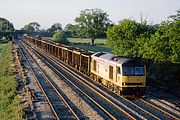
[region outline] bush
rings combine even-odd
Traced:
[[[58,32],[53,35],[53,41],[56,42],[67,45],[69,45],[70,42],[69,42],[65,36],[65,33],[61,31],[62,32]]]

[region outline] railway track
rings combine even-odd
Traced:
[[[123,106],[119,106],[113,103],[112,101],[105,97],[101,94],[96,91],[96,90],[79,80],[79,78],[68,72],[61,66],[62,67],[57,67],[59,66],[54,64],[56,63],[52,63],[48,62],[48,59],[42,57],[36,53],[34,53],[38,56],[42,58],[40,59],[44,59],[44,61],[50,68],[54,70],[56,74],[65,79],[72,85],[77,89],[83,94],[91,101],[104,111],[111,119],[135,119],[139,118],[138,116],[134,115],[133,116],[131,115],[127,112],[121,108]],[[77,78],[73,80],[72,80],[73,78]],[[63,72],[66,71],[67,73]],[[64,69],[64,71],[61,70]],[[53,64],[55,65],[50,65]],[[92,92],[93,90],[93,94]]]
[[[104,114],[105,114],[109,117],[106,119],[117,119],[112,115],[110,115],[112,114],[107,111],[100,105],[95,101],[88,95],[79,88],[77,88],[79,87],[74,84],[67,78],[61,73],[57,70],[53,73],[55,74],[59,73],[57,74],[61,75],[60,78],[61,80],[62,78],[67,80],[68,81],[70,86],[75,87],[76,91],[77,90],[82,94],[84,95],[82,96],[85,96],[94,104],[100,109],[102,109],[100,110],[104,112]]]
[[[158,107],[154,105],[148,101],[143,98],[138,98],[140,99],[134,99],[130,101],[137,105],[153,114],[154,115],[161,119],[166,119],[171,120],[169,119],[175,120],[179,120],[180,118],[180,116],[176,115],[174,115],[170,113],[169,112],[167,109],[163,109],[158,106]]]
[[[99,91],[95,93],[97,94],[101,93],[102,94],[102,98],[105,99],[111,99],[111,102],[110,103],[114,104],[116,103],[117,105],[122,107],[122,108],[124,107],[126,111],[122,112],[125,114],[126,112],[127,111],[133,113],[131,116],[132,116],[137,119],[139,118],[142,119],[159,119],[163,118],[158,116],[153,115],[153,113],[151,113],[147,110],[146,110],[141,107],[140,107],[129,100],[125,98],[121,97],[120,98],[116,99],[113,98],[109,96],[101,91]],[[77,78],[78,77],[79,77],[80,80],[81,76],[76,76],[78,74],[74,74],[70,72],[72,70],[69,70],[68,73],[72,75],[72,76]],[[61,64],[61,66],[55,61],[53,61],[57,64],[55,65],[58,66],[62,68],[63,67]],[[85,81],[83,81],[83,82],[87,84],[87,82]],[[87,85],[87,87],[89,86],[93,86],[89,84],[90,85]],[[133,114],[138,114],[139,115],[134,115],[134,117]],[[100,88],[96,88],[96,92],[97,90],[98,89]],[[134,112],[134,111],[138,111],[139,112]],[[170,116],[173,118],[176,118],[174,117]],[[125,107],[127,106],[130,108]],[[106,98],[103,97],[106,96]],[[124,105],[122,104],[123,102],[124,104]],[[64,69],[66,68],[65,66]],[[134,109],[136,110],[131,110]],[[128,102],[128,106],[127,104]],[[139,111],[140,109],[140,113]],[[47,61],[47,58],[46,59]],[[121,101],[120,99],[121,98]],[[127,103],[124,103],[125,102]]]
[[[176,115],[170,111],[166,109],[161,108],[163,107],[157,106],[155,105],[150,102],[149,100],[140,98],[139,100],[138,98],[139,101],[149,106],[158,111],[162,113],[166,116],[171,119],[176,119],[176,120],[180,119],[180,114],[178,113],[176,114],[178,115]]]
[[[178,110],[176,111],[180,110],[180,100],[178,96],[171,95],[168,93],[164,94],[165,91],[161,90],[160,90],[157,88],[152,87],[152,88],[148,90],[147,95],[148,98],[149,96],[154,98],[158,100],[164,104],[166,104],[168,106],[173,107],[171,108]]]
[[[118,98],[112,94],[114,94],[113,92],[110,97],[108,94],[103,92],[106,91],[109,93],[110,93],[109,90],[105,90],[107,88],[102,88],[100,89],[104,89],[102,92],[99,88],[101,85],[94,83],[99,87],[95,87],[95,85],[93,85],[86,80],[87,76],[81,77],[83,76],[77,75],[79,74],[77,73],[82,74],[77,71],[73,72],[71,71],[74,71],[73,68],[70,67],[66,65],[62,65],[61,61],[56,61],[57,58],[56,58],[52,56],[50,57],[54,59],[51,59],[54,63],[55,64],[61,68],[66,69],[70,75],[77,78],[82,80],[83,81],[82,85],[84,83],[89,84],[85,87],[87,87],[91,86],[93,90],[94,88],[96,92],[94,93],[101,93],[103,99],[111,99],[111,102],[109,103],[112,103],[118,106],[122,106],[120,107],[124,109],[127,110],[122,113],[126,114],[126,111],[130,112],[130,115],[134,117],[136,119],[140,118],[141,119],[162,119],[165,114],[165,118],[170,119],[179,119],[179,118],[173,115],[171,115],[167,112],[157,107],[157,109],[151,105],[151,108],[156,111],[159,111],[156,113],[160,113],[162,114],[161,116],[153,113],[153,112],[150,111],[152,110],[148,110],[143,107],[139,107],[141,106],[136,104],[131,100],[129,100],[120,96]],[[45,58],[43,58],[43,57],[39,55],[42,59],[49,59],[45,54],[43,55],[47,57]],[[150,106],[148,102],[147,103],[143,102],[144,105],[148,105]],[[54,68],[57,69],[58,71],[58,68]],[[111,96],[114,96],[114,98],[112,97]],[[106,98],[103,97],[106,96]],[[122,104],[123,102],[124,104],[124,105]],[[41,52],[43,52],[42,50]],[[127,104],[128,102],[128,106]],[[117,99],[114,99],[115,98]],[[133,109],[135,110],[132,110]],[[137,112],[134,112],[135,111]],[[135,114],[137,115],[134,115]]]
[[[79,120],[79,118],[73,110],[68,104],[64,98],[59,92],[56,88],[51,82],[51,81],[46,75],[40,67],[31,56],[25,49],[24,46],[23,47],[21,43],[19,43],[20,47],[20,52],[23,58],[26,60],[31,72],[33,72],[32,73],[38,84],[46,99],[54,115],[54,118],[57,119],[75,119]],[[29,60],[30,59],[32,60]]]

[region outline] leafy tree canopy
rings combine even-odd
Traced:
[[[174,15],[169,16],[169,18],[173,20],[174,21],[179,21],[180,19],[180,9],[175,12],[178,12]]]
[[[146,22],[141,23],[137,23],[136,21],[128,19],[123,19],[125,20],[121,20],[118,25],[114,25],[114,26],[109,28],[107,32],[107,45],[112,48],[114,53],[126,56],[133,57],[139,57],[139,51],[138,53],[139,46],[138,42],[143,42],[141,38],[144,37],[149,37],[151,33],[150,32],[151,29],[151,32],[154,32],[153,27],[149,26],[148,26]]]
[[[156,34],[152,34],[151,38],[147,41],[146,42],[143,47],[144,47],[144,50],[142,51],[143,55],[143,58],[150,59],[151,59],[157,62],[166,61],[170,61],[174,63],[180,63],[180,18],[180,10],[177,10],[177,13],[178,14],[169,16],[172,20],[172,21],[167,20],[169,21],[162,22],[155,33]]]
[[[62,30],[62,25],[59,23],[55,23],[50,27],[52,28],[50,28],[46,31],[53,32],[57,32]]]
[[[7,19],[1,18],[0,19],[0,31],[5,32],[14,31],[15,30],[13,24],[8,21]]]
[[[30,32],[39,32],[40,31],[39,27],[40,29],[40,24],[36,22],[32,22],[28,24],[23,27],[22,30],[24,30]]]
[[[79,27],[77,25],[69,24],[66,25],[64,30],[66,31],[66,35],[67,33],[69,37],[80,37],[79,33],[78,35]]]
[[[143,58],[150,58],[158,62],[159,61],[170,61],[174,63],[180,63],[180,21],[173,21],[175,22],[170,22],[162,23],[154,35],[152,35],[151,39],[145,44],[148,46],[144,46],[149,50],[145,52],[144,53]]]
[[[82,36],[91,38],[92,42],[92,45],[94,45],[94,40],[100,35],[105,33],[110,23],[110,20],[108,18],[109,15],[107,13],[100,9],[86,9],[80,13],[79,17],[77,17],[75,18],[75,22],[76,22],[79,28],[79,34],[83,35]]]
[[[68,45],[69,43],[69,42],[65,36],[65,33],[62,31],[58,32],[53,35],[53,41],[63,44],[64,44]]]

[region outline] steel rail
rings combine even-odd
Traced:
[[[148,114],[152,117],[158,120],[160,120],[160,118],[159,118],[148,111],[135,104],[127,99],[123,97],[116,93],[113,94],[115,94],[125,101],[129,103],[130,104],[131,104],[144,112]],[[62,68],[57,61],[49,59],[52,61],[55,61],[53,62],[57,64],[56,65]],[[73,74],[68,71],[68,73],[77,78],[77,77],[73,75]],[[50,54],[53,58],[57,59],[57,58]],[[85,76],[87,77],[91,79],[89,76]],[[43,60],[45,58],[43,58],[40,56]],[[49,58],[51,57],[47,56],[45,56]],[[45,51],[40,50],[43,52]],[[108,90],[110,89],[105,88]],[[102,86],[103,85],[99,84],[100,85]],[[72,68],[71,65],[70,67]],[[79,77],[78,74],[77,76]],[[80,71],[78,71],[76,70],[78,72]],[[100,94],[99,92],[98,94]],[[47,54],[48,54],[48,53],[47,52]],[[45,55],[45,54],[44,53],[44,55]],[[64,68],[63,67],[63,69],[64,69]],[[74,68],[73,69],[75,70]],[[67,71],[67,70],[66,69],[66,71]],[[78,79],[79,79],[79,78],[78,77]],[[105,86],[103,86],[103,87],[104,87]],[[122,108],[122,110],[123,110],[123,109]]]
[[[137,107],[143,111],[147,113],[156,119],[158,119],[158,120],[161,119],[146,110],[145,110],[144,109],[133,103],[134,103],[119,95],[119,94],[115,93],[116,95],[120,96],[123,99],[127,102],[131,103],[133,105]],[[171,118],[173,118],[173,119],[180,119],[175,116],[172,115],[167,112],[149,103],[150,105],[149,106],[151,106],[153,108],[165,114]],[[47,53],[46,51],[42,50],[42,51]],[[89,76],[85,76],[91,79]],[[76,70],[77,72],[80,72]],[[47,57],[48,57],[48,56]],[[99,84],[100,85],[100,84]],[[109,90],[109,89],[108,89]],[[145,102],[146,102],[146,101]],[[148,102],[147,102],[148,103]],[[152,106],[151,105],[152,105]],[[153,106],[154,106],[154,107]],[[157,108],[157,109],[156,109]]]
[[[71,114],[75,117],[76,120],[81,120],[79,118],[72,109],[63,97],[58,91],[56,88],[45,74],[40,66],[35,62],[34,58],[27,52],[26,53],[30,56],[31,56],[31,58],[36,65],[37,65],[37,69],[41,72],[43,76],[48,82],[57,94],[60,99],[62,100],[65,105],[69,110]],[[24,49],[25,49],[25,48],[23,45]],[[42,86],[41,88],[43,89]]]
[[[63,76],[70,84],[71,82],[71,86],[72,85],[84,95],[98,107],[106,114],[112,119],[115,120],[116,118],[107,111],[100,105],[95,101],[88,95],[84,92],[70,80],[60,72],[52,65],[48,62],[46,63],[51,66],[56,72],[58,72],[58,74],[59,74]],[[41,59],[45,59],[43,58],[36,53],[37,56],[41,57]],[[54,74],[57,74],[57,73],[55,73],[53,70]]]
[[[57,62],[51,59],[48,59],[54,62],[52,63],[54,63],[59,67],[63,69],[69,73],[71,75],[76,78],[76,79],[87,87],[102,98],[114,107],[120,111],[127,116],[129,116],[127,117],[133,120],[134,120],[136,119],[124,110],[109,100],[101,94],[99,93],[95,90],[80,80],[78,79],[80,78],[78,78],[74,75],[58,64],[56,63]],[[56,71],[57,72],[62,75],[65,79],[69,79],[61,73],[52,65],[47,61],[46,61],[49,65],[55,69]],[[68,81],[73,84],[77,87],[76,85],[69,80]],[[40,56],[40,55],[36,54],[43,59],[45,59]],[[47,55],[45,56],[49,58],[51,58],[47,56]],[[77,89],[81,90],[78,88],[77,88]],[[83,91],[82,92],[85,94]],[[32,49],[34,49],[33,47]]]
[[[173,119],[178,120],[180,119],[176,117],[177,116],[172,115],[169,113],[155,106],[141,98],[138,99],[138,100],[151,107],[162,113],[163,113]]]
[[[160,98],[160,97],[158,97],[158,96],[154,95],[153,94],[149,92],[147,94],[157,99],[162,99],[163,101],[158,100],[160,102],[169,106],[168,104],[174,104],[175,105],[176,103],[173,102],[172,103],[170,101],[165,98]],[[171,106],[173,110],[173,109],[177,111],[179,111],[179,108],[177,108],[175,106]],[[164,102],[163,101],[164,101]]]
[[[20,50],[21,55],[25,58],[25,59],[27,63],[32,74],[38,85],[43,93],[43,95],[44,95],[46,99],[48,104],[49,104],[51,110],[54,115],[55,118],[59,120],[59,118],[55,110],[54,109],[54,108],[51,103],[49,99],[41,85],[39,81],[32,68],[29,62],[23,53],[21,49]]]
[[[134,105],[136,107],[144,112],[148,114],[154,118],[158,120],[162,120],[148,111],[140,107],[134,103],[127,99],[121,96],[118,96],[130,104]]]
[[[118,97],[120,97],[124,100],[130,104],[134,105],[136,107],[144,112],[148,114],[154,118],[158,120],[160,120],[160,118],[159,118],[146,110],[140,107],[132,102],[121,96]],[[122,109],[119,107],[120,108],[116,107],[116,105],[110,101],[111,104],[115,105],[113,106],[115,107],[121,111],[121,109],[123,113],[126,114],[127,112]],[[74,75],[68,71],[66,69],[66,71],[74,77],[77,78],[81,83],[83,82],[78,79],[80,78],[78,78]],[[109,100],[104,97],[105,96],[103,96],[99,93],[97,92],[95,93],[102,97],[106,100],[108,100],[107,102],[109,102]],[[55,64],[60,67],[64,69],[65,71],[64,67],[62,67],[54,60],[49,59],[52,61],[54,61]],[[128,113],[130,115],[128,115],[130,119],[134,119],[130,117],[132,116]],[[85,86],[87,87],[91,89],[89,86]],[[40,56],[43,60],[45,58],[43,58]],[[45,56],[49,58],[51,57]],[[52,65],[51,66],[54,68]],[[83,83],[84,85],[84,82]]]

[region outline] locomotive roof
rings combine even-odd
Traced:
[[[98,52],[92,55],[102,59],[109,61],[115,62],[121,64],[122,64],[128,61],[133,60],[133,59],[121,56],[116,55],[114,54],[103,52]]]

